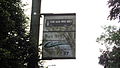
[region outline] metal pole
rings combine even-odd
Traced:
[[[39,68],[38,65],[38,59],[39,59],[38,55],[38,51],[39,39],[39,35],[40,21],[40,16],[41,4],[41,0],[32,0],[32,5],[31,18],[30,31],[30,40],[33,45],[34,46],[30,49],[33,50],[30,52],[32,52],[30,57],[31,58],[29,63],[28,61],[28,68]]]

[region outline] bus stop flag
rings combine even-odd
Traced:
[[[43,42],[42,51],[43,51],[42,54],[42,59],[74,59],[76,58],[75,53],[76,49],[75,51],[76,47],[75,49],[76,41],[75,42],[76,38],[76,14],[74,13],[68,13],[66,14],[44,14],[44,18],[43,31],[43,40],[42,44]]]

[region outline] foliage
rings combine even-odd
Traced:
[[[118,18],[120,18],[120,0],[109,0],[108,2],[108,6],[110,9],[110,15],[108,17],[111,19],[109,20],[114,20]]]
[[[0,0],[0,68],[23,68],[25,67],[25,63],[27,63],[28,62],[30,58],[29,58],[31,54],[32,54],[35,52],[29,53],[28,52],[33,50],[31,48],[33,47],[31,42],[29,41],[29,37],[30,37],[28,32],[26,31],[27,27],[27,21],[28,17],[25,16],[24,11],[22,8],[24,5],[25,4],[22,4],[21,0]]]
[[[117,45],[118,46],[120,42],[120,39],[119,41],[120,37],[119,33],[120,35],[120,30],[115,26],[104,26],[104,28],[105,32],[101,34],[101,35],[98,39],[97,37],[97,42],[100,42],[101,44],[110,45]]]
[[[99,58],[99,64],[103,65],[104,67],[105,68],[120,68],[120,61],[119,63],[120,59],[120,29],[119,29],[114,26],[109,26],[104,28],[105,32],[98,38],[97,37],[97,42],[102,43],[100,44],[105,45],[106,49],[107,50],[102,51],[102,53]],[[120,0],[108,0],[108,7],[110,8],[110,12],[108,18],[111,20],[119,19],[120,21]]]
[[[99,59],[99,64],[103,65],[104,67],[105,68],[119,68],[120,66],[120,61],[119,63],[120,59],[120,29],[116,28],[118,27],[112,26],[107,26],[109,27],[104,27],[105,31],[98,39],[97,37],[97,42],[101,43],[101,44],[106,46],[106,50],[104,51],[102,51],[102,53],[100,57],[99,56],[100,61]]]

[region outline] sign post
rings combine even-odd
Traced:
[[[65,14],[44,14],[44,18],[43,31],[43,43],[42,50],[43,48],[42,53],[42,59],[75,59],[75,42],[76,34],[75,36],[76,32],[76,14],[74,13],[69,13]]]
[[[30,31],[30,37],[31,35],[30,40],[33,45],[30,49],[29,52],[30,50],[30,59],[27,66],[29,66],[26,68],[39,68],[38,65],[38,59],[39,59],[38,55],[38,51],[39,39],[39,35],[40,21],[40,14],[41,4],[41,0],[32,0],[32,7],[31,18]]]

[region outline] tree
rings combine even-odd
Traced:
[[[113,26],[109,26],[104,28],[105,29],[105,33],[103,33],[98,39],[97,37],[97,41],[101,43],[101,44],[106,46],[106,50],[102,51],[102,53],[100,57],[99,56],[100,61],[99,59],[99,64],[103,65],[104,67],[105,68],[119,68],[120,66],[120,61],[119,63],[120,59],[120,30],[118,29],[116,28],[118,27]]]
[[[29,37],[29,32],[26,31],[27,27],[27,22],[28,24],[27,19],[29,19],[25,16],[24,12],[25,11],[21,8],[26,5],[22,4],[21,0],[0,0],[0,68],[26,68],[25,63],[28,63],[29,62],[31,57],[30,57],[34,52],[34,50],[32,50],[33,45],[32,44],[29,40],[30,36]],[[31,51],[33,52],[30,52]]]
[[[102,53],[99,58],[99,64],[103,65],[104,67],[105,68],[120,68],[120,61],[119,63],[120,59],[120,29],[115,28],[117,27],[112,26],[109,26],[104,28],[105,29],[105,33],[102,34],[97,40],[97,42],[100,42],[101,44],[106,46],[106,50],[102,51]],[[109,0],[108,2],[108,6],[110,9],[110,13],[108,17],[111,21],[112,20],[119,19],[120,21],[120,0]]]

